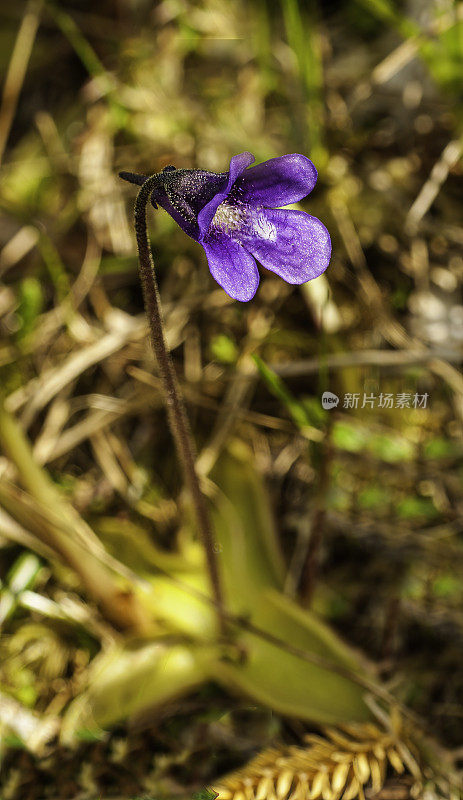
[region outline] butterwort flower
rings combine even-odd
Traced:
[[[328,267],[331,251],[330,235],[320,220],[304,212],[279,208],[300,200],[311,192],[317,180],[317,172],[312,162],[301,154],[292,154],[271,159],[253,167],[254,156],[249,151],[231,157],[229,171],[222,173],[191,169],[178,169],[168,165],[159,176],[159,185],[152,191],[151,200],[154,207],[160,206],[167,211],[184,231],[204,247],[212,276],[233,299],[248,302],[254,295],[260,282],[256,259],[267,269],[277,274],[290,284],[302,284],[320,275]],[[149,176],[123,172],[120,177],[141,186]]]

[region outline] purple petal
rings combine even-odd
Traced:
[[[193,214],[186,214],[187,207],[182,209],[181,211],[172,204],[164,188],[162,187],[156,189],[151,198],[152,205],[156,202],[170,215],[183,231],[193,239],[198,240],[199,230]]]
[[[232,157],[230,163],[228,182],[226,187],[222,192],[218,192],[200,212],[198,216],[198,222],[200,233],[200,242],[205,237],[209,229],[212,220],[219,205],[225,200],[234,184],[243,171],[254,161],[254,156],[249,152],[246,151]]]
[[[246,221],[239,233],[239,241],[263,266],[279,275],[287,282],[293,284],[301,284],[318,276],[326,269],[330,261],[331,245],[329,233],[325,227],[317,218],[300,211],[261,208],[249,210]]]
[[[284,206],[298,201],[310,193],[313,189],[317,180],[317,170],[309,158],[297,153],[268,160],[249,169],[236,182],[237,197],[241,202],[253,203],[269,207],[275,207]]]
[[[245,302],[253,298],[259,283],[259,272],[254,258],[237,242],[225,235],[218,233],[206,243],[202,243],[207,257],[210,271],[213,277],[227,293],[231,298]]]

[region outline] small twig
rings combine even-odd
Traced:
[[[148,237],[146,219],[146,206],[153,191],[160,182],[160,176],[154,175],[144,182],[138,193],[135,206],[135,226],[139,256],[140,272],[146,311],[150,329],[151,341],[157,361],[165,395],[169,422],[179,458],[182,464],[186,481],[192,498],[198,526],[204,545],[212,590],[222,629],[224,625],[223,600],[213,533],[206,501],[201,489],[195,462],[196,458],[195,449],[184,404],[178,386],[176,374],[166,345],[160,303],[160,299],[151,249]]]
[[[408,212],[405,222],[405,228],[410,232],[415,232],[420,221],[427,212],[437,197],[442,186],[447,179],[450,171],[458,162],[462,155],[462,144],[460,140],[452,140],[447,144],[438,160],[435,164],[428,179],[423,186]]]
[[[327,369],[348,369],[352,367],[362,367],[375,366],[379,368],[396,368],[420,365],[427,366],[431,361],[444,359],[449,362],[457,363],[463,361],[463,352],[457,348],[445,347],[438,348],[393,350],[367,349],[353,352],[333,353],[310,359],[298,360],[288,363],[269,364],[269,367],[281,377],[288,378],[317,373],[322,365]]]

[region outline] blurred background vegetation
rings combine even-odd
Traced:
[[[249,527],[273,528],[282,553],[284,594],[316,613],[375,664],[377,678],[423,720],[460,766],[463,758],[463,581],[463,380],[459,370],[463,342],[461,193],[463,34],[463,4],[449,0],[231,0],[21,2],[1,5],[0,217],[0,715],[2,800],[81,797],[188,796],[277,739],[293,742],[315,727],[253,702],[213,681],[198,681],[181,700],[101,716],[101,735],[76,722],[68,742],[57,739],[68,708],[93,685],[94,663],[128,636],[143,637],[153,624],[133,588],[134,576],[186,571],[202,559],[189,520],[144,320],[132,223],[133,191],[116,177],[119,168],[153,174],[167,164],[225,171],[231,155],[250,149],[258,162],[292,151],[310,155],[319,170],[318,187],[298,207],[321,218],[331,232],[334,256],[326,275],[302,287],[292,287],[266,271],[251,304],[232,302],[210,277],[203,251],[162,210],[149,215],[169,345],[187,402],[204,477],[211,474]],[[362,408],[363,395],[427,394],[425,408]],[[242,455],[233,468],[242,471],[230,489],[221,460],[231,447]],[[326,389],[342,398],[336,411],[322,411],[320,397]],[[342,408],[346,393],[360,393],[359,408]],[[118,662],[130,681],[132,661]]]

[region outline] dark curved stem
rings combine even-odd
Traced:
[[[192,497],[197,523],[204,545],[212,590],[222,629],[224,621],[223,602],[214,538],[209,514],[204,495],[201,490],[195,463],[196,456],[194,444],[185,408],[172,362],[166,346],[162,318],[159,292],[156,278],[153,258],[147,232],[146,207],[153,189],[162,182],[161,176],[155,175],[144,182],[137,196],[135,206],[135,226],[139,258],[140,272],[145,306],[150,328],[151,341],[158,364],[160,375],[164,388],[169,422],[179,458],[182,464],[186,482]]]

